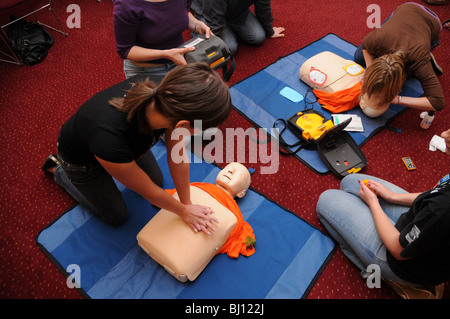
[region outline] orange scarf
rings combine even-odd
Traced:
[[[254,245],[256,242],[252,227],[244,220],[241,212],[235,200],[221,188],[214,184],[208,183],[195,182],[190,185],[200,188],[209,194],[232,212],[237,217],[237,222],[235,227],[227,240],[220,250],[216,253],[227,253],[228,256],[232,258],[237,258],[240,254],[247,256],[254,254],[255,250]],[[165,191],[172,195],[177,191],[174,189]]]
[[[341,90],[333,93],[329,93],[321,91],[314,89],[313,92],[317,98],[322,107],[328,110],[333,113],[338,113],[346,111],[351,109],[358,105],[359,105],[359,99],[361,88],[361,82],[357,82],[355,85],[347,89]]]

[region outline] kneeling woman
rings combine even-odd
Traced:
[[[385,112],[390,104],[400,104],[408,107],[426,111],[441,111],[445,105],[444,93],[434,68],[439,74],[441,70],[430,52],[439,44],[440,32],[442,27],[438,16],[427,8],[417,3],[409,2],[401,5],[395,10],[384,24],[370,32],[363,40],[361,45],[356,51],[354,56],[355,62],[367,68],[362,82],[361,93],[361,107],[367,115],[373,117],[378,116]],[[420,82],[424,92],[422,97],[403,96],[401,89],[407,76],[412,76]]]
[[[184,138],[171,133],[178,128],[183,128],[192,134],[194,130],[194,120],[201,120],[203,129],[218,126],[227,118],[231,110],[231,101],[228,87],[218,74],[205,64],[194,63],[177,67],[166,76],[158,87],[148,80],[140,81],[134,77],[120,83],[95,95],[80,107],[78,111],[61,127],[58,140],[58,156],[50,155],[43,166],[44,171],[54,172],[55,181],[69,192],[79,203],[83,205],[94,215],[112,225],[120,225],[124,223],[128,214],[126,204],[113,178],[138,193],[154,205],[176,213],[195,230],[206,230],[215,219],[213,212],[209,207],[191,204],[189,189],[189,162],[172,158],[172,149],[180,149],[176,144]],[[161,188],[163,176],[150,148],[163,134],[165,134],[169,169],[176,188],[180,197],[180,201],[176,200]]]
[[[345,255],[364,273],[369,265],[374,264],[380,267],[381,275],[403,298],[436,298],[442,295],[444,283],[450,276],[450,188],[448,175],[431,190],[421,193],[409,193],[394,185],[383,180],[362,174],[351,174],[341,180],[341,190],[328,190],[321,194],[317,206],[318,217],[331,235],[339,244]],[[368,186],[362,181],[368,179]]]

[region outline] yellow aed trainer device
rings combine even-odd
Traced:
[[[335,126],[333,121],[328,119],[321,113],[313,109],[308,109],[291,116],[286,122],[289,129],[301,140],[297,143],[289,145],[282,140],[281,135],[284,129],[280,133],[280,145],[285,148],[298,147],[296,151],[285,152],[279,151],[283,154],[288,155],[293,155],[302,149],[317,150],[319,156],[323,163],[336,175],[340,177],[361,171],[367,164],[367,160],[359,146],[345,129],[352,119],[350,118]]]
[[[293,132],[306,141],[309,142],[317,141],[327,130],[331,129],[334,125],[333,120],[328,120],[320,113],[314,110],[310,109],[308,110],[299,112],[290,118],[288,120],[288,124]]]

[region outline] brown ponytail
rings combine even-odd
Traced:
[[[195,120],[201,120],[203,129],[219,126],[228,116],[231,111],[231,100],[227,84],[220,78],[219,74],[210,68],[207,64],[201,63],[190,63],[190,64],[179,66],[167,74],[157,89],[154,83],[147,79],[142,82],[137,82],[126,94],[125,98],[116,98],[109,102],[110,104],[120,110],[127,113],[127,118],[130,122],[134,119],[136,119],[141,130],[148,132],[150,130],[145,113],[146,107],[153,102],[156,110],[168,119],[174,124],[182,120],[188,120],[193,127]]]
[[[168,73],[159,86],[155,106],[158,111],[175,124],[181,120],[188,120],[193,127],[195,120],[201,120],[203,129],[219,126],[228,116],[231,111],[231,100],[228,86],[222,79],[217,72],[211,69],[210,66],[204,63],[190,63],[186,65],[179,66],[172,71]]]
[[[154,98],[156,91],[153,90],[157,87],[153,82],[148,79],[144,81],[135,83],[126,93],[125,97],[121,98],[116,98],[112,99],[109,103],[113,106],[122,111],[127,113],[127,119],[130,123],[135,117],[141,131],[149,133],[151,131],[148,125],[145,114],[146,107],[151,103]]]

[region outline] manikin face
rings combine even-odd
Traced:
[[[373,107],[372,105],[376,105],[376,98],[377,97],[373,96],[369,99],[366,93],[365,95],[360,96],[360,106],[363,112],[369,117],[373,118],[381,115],[387,110],[391,103],[387,103],[386,105],[382,105],[377,107]]]
[[[225,189],[232,197],[236,196],[240,198],[244,196],[250,184],[250,174],[247,168],[243,165],[239,163],[234,162],[229,164],[223,169],[218,173],[216,180],[216,184],[221,187]]]

